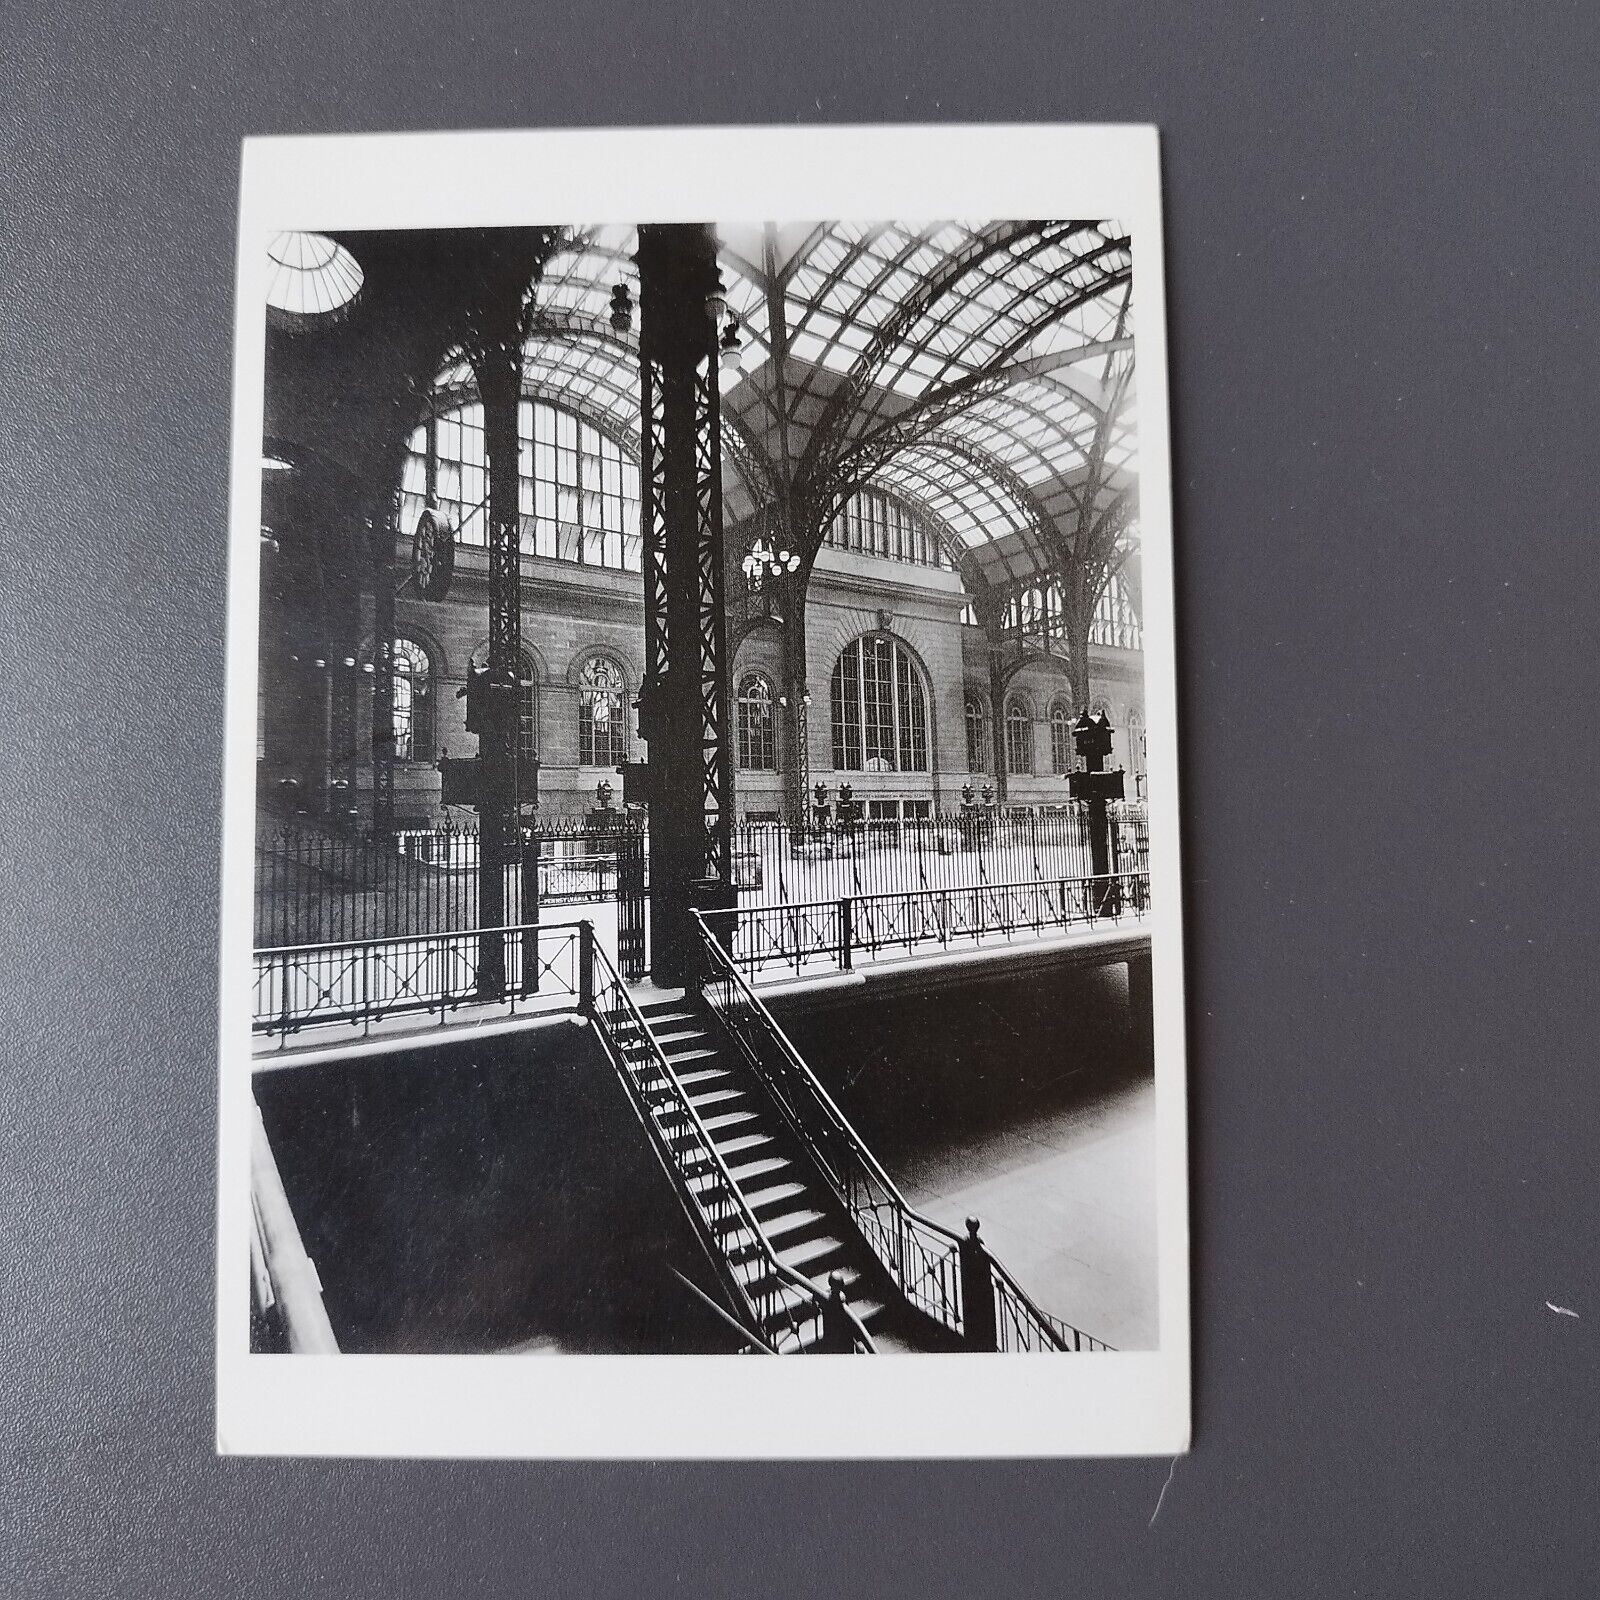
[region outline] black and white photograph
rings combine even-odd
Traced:
[[[852,131],[864,174],[782,178],[809,136],[752,130],[769,148],[720,174],[644,134],[558,136],[565,183],[540,186],[558,135],[267,142],[247,151],[240,237],[219,1246],[219,1447],[254,1452],[593,1454],[1119,1452],[1187,1438],[1187,1322],[1170,529],[1154,137],[1145,130],[1050,130],[1079,161],[1011,179],[1035,204],[982,210],[984,161],[928,163],[961,131]],[[946,1428],[896,1429],[913,1396],[949,1407]],[[446,1385],[403,1426],[382,1395]],[[612,182],[619,139],[659,189]],[[590,210],[570,210],[574,163],[589,173]]]

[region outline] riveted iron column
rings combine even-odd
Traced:
[[[488,488],[489,638],[482,704],[478,712],[480,837],[478,867],[479,927],[493,929],[508,924],[507,881],[519,858],[518,691],[522,657],[518,429],[522,365],[521,284],[478,312],[466,350],[482,403]],[[507,987],[505,936],[487,933],[480,938],[477,989],[484,998],[500,997]]]
[[[806,584],[809,568],[783,579],[782,642],[784,693],[788,702],[782,763],[786,812],[796,827],[805,828],[810,798],[810,769],[806,627]]]
[[[732,780],[728,725],[717,328],[707,303],[717,281],[716,242],[704,224],[658,224],[639,227],[641,390],[641,511],[646,623],[646,680],[640,698],[641,734],[650,746],[651,970],[656,982],[677,985],[693,975],[697,945],[691,910],[731,907],[735,902],[730,873]]]
[[[373,560],[374,597],[371,738],[373,783],[371,824],[375,840],[389,840],[394,834],[394,666],[396,509],[393,504],[384,506],[370,521],[369,536]]]
[[[1008,678],[1002,632],[1002,610],[993,592],[986,590],[973,598],[974,611],[986,642],[988,660],[990,721],[989,730],[995,799],[1002,804],[1007,797],[1008,755],[1006,743],[1005,698]]]

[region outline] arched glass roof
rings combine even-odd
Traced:
[[[267,303],[275,309],[296,316],[314,316],[346,306],[359,291],[365,278],[361,267],[349,250],[324,234],[304,232],[283,232],[276,234],[268,247],[269,267]]]
[[[1128,483],[1135,443],[1131,425],[1132,259],[1126,232],[1114,221],[1063,222],[754,224],[717,227],[729,309],[740,319],[741,366],[721,374],[729,518],[735,522],[761,507],[780,483],[812,477],[878,483],[923,507],[976,556],[995,582],[1028,575],[1047,563],[1038,519],[1077,517],[1091,451],[1104,453],[1095,491],[1107,494]],[[630,225],[575,228],[532,288],[524,372],[528,389],[610,423],[617,437],[638,438],[637,333],[612,331],[609,298],[618,281],[627,281],[637,303],[636,230]],[[458,371],[440,380],[454,386],[471,377]]]

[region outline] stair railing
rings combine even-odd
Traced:
[[[854,1314],[780,1259],[736,1183],[679,1078],[612,963],[585,922],[583,927],[584,1002],[596,1033],[626,1092],[634,1111],[735,1307],[747,1336],[758,1345],[786,1354],[808,1349],[820,1352],[875,1353],[871,1338]]]
[[[1035,1304],[982,1244],[972,1223],[967,1240],[914,1210],[788,1038],[699,913],[694,913],[702,945],[702,993],[747,1064],[767,1089],[785,1119],[811,1153],[822,1176],[851,1215],[865,1241],[911,1305],[973,1348],[1063,1351],[1081,1347]],[[973,1298],[984,1281],[993,1287],[989,1304]],[[1089,1347],[1110,1348],[1091,1338]]]
[[[251,1234],[250,1247],[252,1314],[275,1326],[289,1350],[295,1353],[338,1354],[339,1346],[326,1310],[320,1279],[294,1219],[258,1105],[252,1102],[250,1169]]]

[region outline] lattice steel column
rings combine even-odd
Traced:
[[[488,487],[489,632],[485,702],[480,711],[480,774],[479,923],[488,929],[507,925],[507,869],[520,860],[518,770],[518,686],[521,662],[521,573],[517,415],[521,392],[522,339],[519,297],[507,301],[499,318],[488,312],[477,317],[467,351],[482,402]],[[506,977],[504,936],[489,935],[480,940],[478,990],[486,998],[504,993]]]
[[[717,345],[718,329],[708,301],[717,284],[716,243],[710,227],[700,224],[657,224],[639,228],[641,387],[641,493],[647,668],[641,699],[641,733],[651,748],[651,970],[656,982],[676,984],[693,975],[696,938],[690,910],[729,907],[736,902],[731,880],[732,763],[729,742]]]

